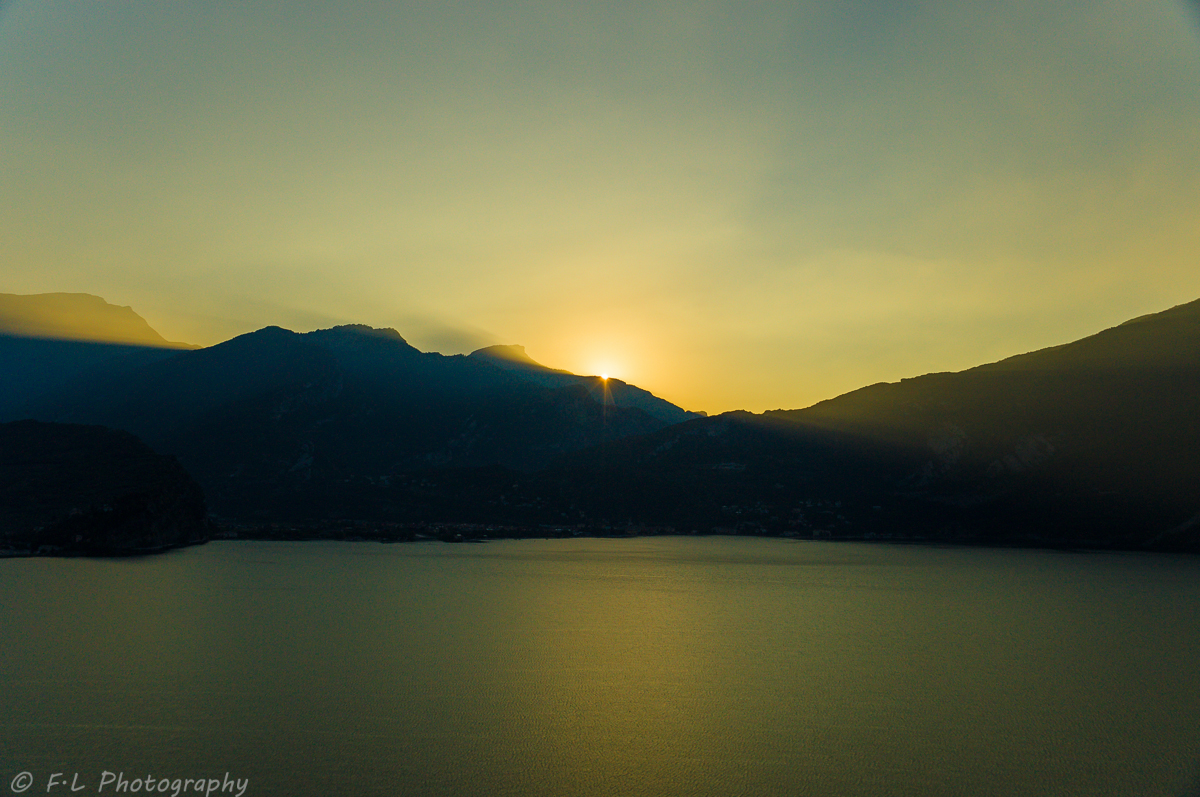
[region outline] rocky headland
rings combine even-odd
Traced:
[[[123,555],[147,553],[207,541],[210,531],[203,491],[174,458],[156,453],[130,433],[102,427],[26,421],[0,424],[0,555]]]

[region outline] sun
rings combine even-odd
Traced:
[[[602,373],[601,375],[601,379],[605,381],[607,381],[609,377],[607,373]]]

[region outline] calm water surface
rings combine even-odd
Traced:
[[[943,795],[1194,795],[1200,753],[1200,560],[1152,556],[898,547],[730,538],[643,538],[623,540],[503,541],[483,545],[221,542],[147,558],[124,560],[0,560],[0,795],[20,771],[30,772],[41,795],[51,772],[75,773],[94,795],[103,770],[139,777],[249,779],[246,795]]]

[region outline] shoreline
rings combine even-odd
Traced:
[[[1166,555],[1196,555],[1200,551],[1159,547],[1124,547],[1093,540],[1070,540],[1039,538],[1031,535],[1016,539],[945,540],[936,538],[868,533],[862,535],[805,533],[792,531],[747,533],[729,529],[703,530],[631,525],[619,526],[574,526],[453,523],[421,523],[411,524],[352,522],[310,524],[298,523],[270,523],[260,524],[223,520],[214,522],[218,531],[207,539],[189,541],[185,543],[109,552],[78,550],[28,550],[0,549],[0,559],[23,558],[91,558],[106,559],[151,556],[211,542],[261,541],[266,542],[342,542],[390,544],[413,543],[476,544],[505,540],[597,539],[626,539],[646,537],[744,537],[822,543],[859,543],[949,548],[978,548],[1020,550],[1046,550],[1073,553],[1144,553]]]

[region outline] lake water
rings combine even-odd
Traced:
[[[1200,559],[1157,556],[908,547],[742,538],[641,538],[501,541],[481,545],[221,542],[145,558],[118,560],[0,559],[0,795],[22,771],[34,776],[30,794],[44,794],[54,772],[96,794],[104,771],[164,794],[195,786],[185,779],[242,779],[246,795],[596,795],[822,795],[1194,795],[1200,770]]]

